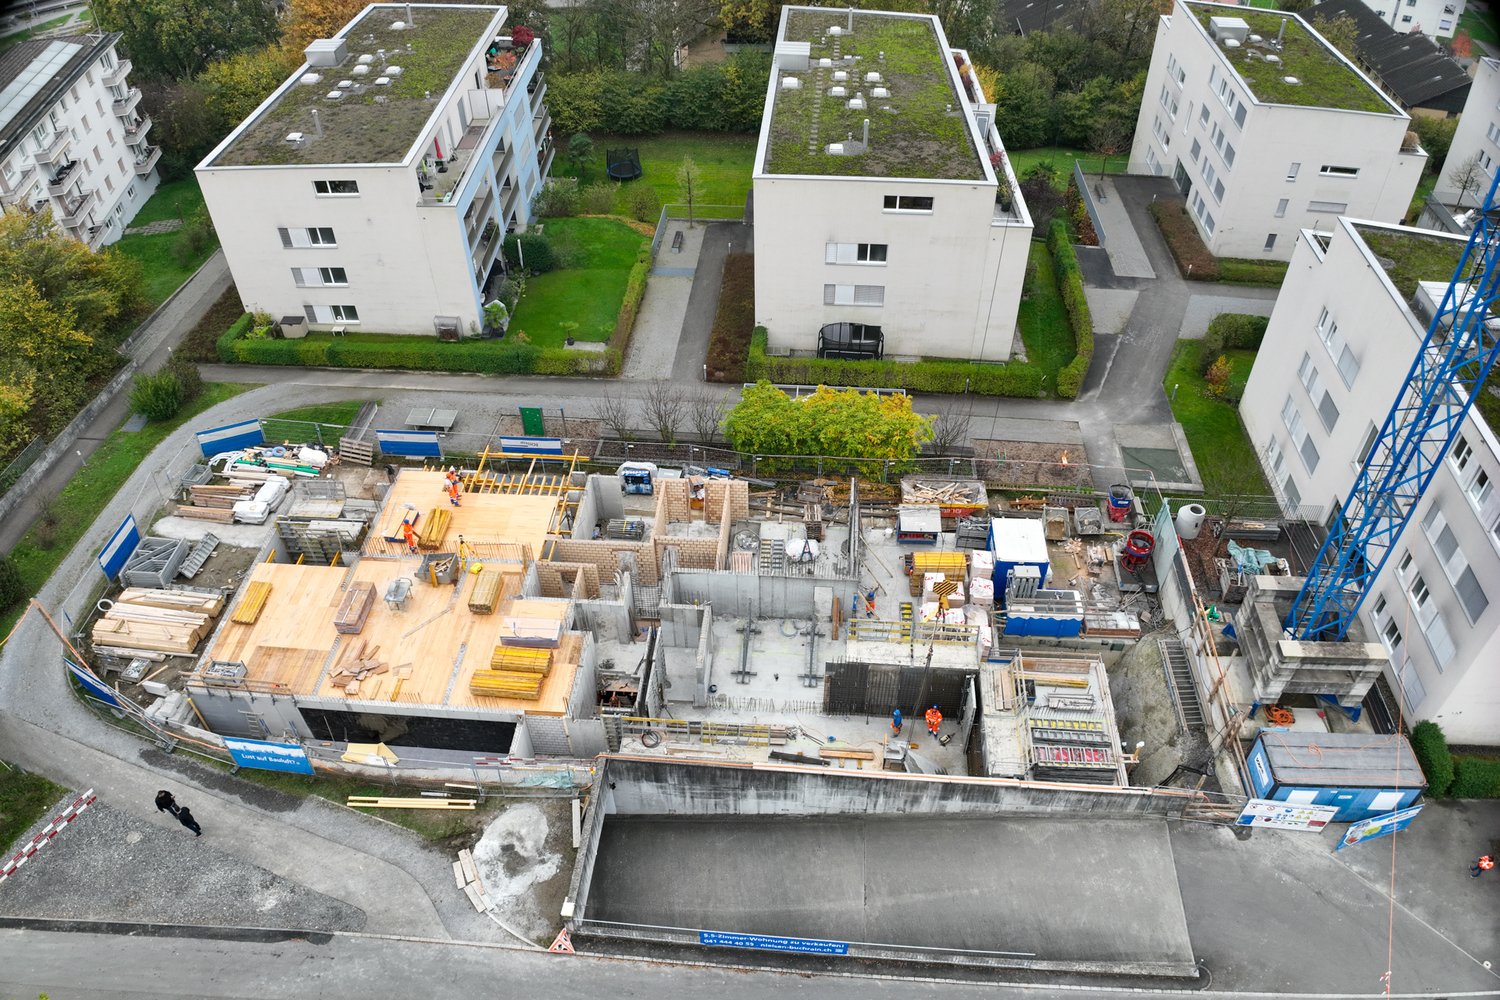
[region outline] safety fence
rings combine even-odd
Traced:
[[[47,442],[44,436],[38,435],[21,450],[0,472],[0,496],[3,496],[13,488],[21,477],[45,451]]]

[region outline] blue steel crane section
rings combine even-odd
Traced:
[[[1310,641],[1337,641],[1346,636],[1372,583],[1391,553],[1497,358],[1500,347],[1486,332],[1486,322],[1500,277],[1500,225],[1496,207],[1498,171],[1461,259],[1427,331],[1407,377],[1352,488],[1285,623],[1295,638]]]

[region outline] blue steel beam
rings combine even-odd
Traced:
[[[1345,638],[1375,577],[1380,572],[1454,438],[1500,351],[1500,345],[1485,336],[1485,323],[1500,280],[1500,221],[1495,217],[1500,175],[1498,171],[1467,245],[1420,346],[1407,377],[1352,488],[1285,623],[1298,640],[1335,641]]]

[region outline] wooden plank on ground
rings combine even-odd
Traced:
[[[487,903],[482,894],[476,886],[477,885],[471,883],[464,887],[464,891],[477,912],[484,913],[487,909]]]
[[[474,882],[478,880],[477,868],[470,851],[466,849],[459,851],[458,858],[461,865],[467,882]]]

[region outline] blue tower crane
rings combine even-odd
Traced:
[[[1442,300],[1430,322],[1407,377],[1322,547],[1284,625],[1296,638],[1309,641],[1344,640],[1375,577],[1380,572],[1454,438],[1496,360],[1500,345],[1486,335],[1486,322],[1500,277],[1500,225],[1495,202],[1500,175],[1497,171],[1463,253]]]

